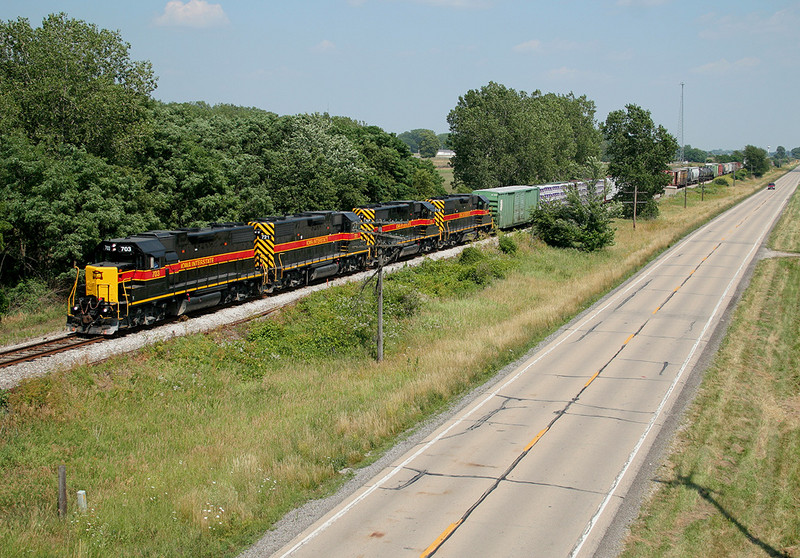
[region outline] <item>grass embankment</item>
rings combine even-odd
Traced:
[[[663,556],[693,556],[716,557],[743,556],[800,556],[800,367],[800,257],[783,257],[758,262],[752,281],[737,309],[719,353],[706,374],[697,397],[674,444],[672,455],[655,477],[659,487],[641,513],[626,542],[624,557]],[[795,195],[768,242],[773,250],[800,253],[800,196]]]
[[[384,363],[371,360],[369,313],[356,286],[318,293],[271,322],[161,343],[143,351],[29,381],[0,397],[0,547],[8,556],[218,556],[238,552],[290,509],[310,498],[328,493],[341,484],[346,468],[366,464],[401,434],[520,355],[688,231],[763,185],[763,181],[707,189],[705,203],[692,191],[688,211],[676,200],[664,200],[661,219],[639,223],[635,232],[627,221],[618,224],[617,245],[590,255],[546,248],[522,234],[516,236],[517,253],[469,250],[460,262],[426,264],[420,272],[405,271],[387,280],[387,349]],[[72,502],[68,519],[60,522],[56,513],[56,466],[66,464]],[[90,512],[81,516],[74,507],[74,490],[87,490]]]
[[[45,335],[57,331],[64,331],[66,327],[66,302],[52,292],[41,291],[28,294],[26,302],[9,314],[3,315],[0,321],[0,346],[12,345],[30,338]]]

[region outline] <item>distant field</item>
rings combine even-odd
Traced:
[[[435,157],[430,159],[434,166],[444,179],[444,187],[448,193],[453,193],[453,188],[452,184],[453,180],[453,170],[450,164],[451,158]]]
[[[656,474],[657,489],[641,512],[626,542],[623,558],[702,556],[706,557],[753,556],[800,557],[800,368],[800,257],[783,257],[763,260],[757,266],[751,283],[738,307],[720,351],[705,376],[698,395],[673,446],[673,454]],[[795,194],[768,243],[775,250],[800,253],[800,196]]]

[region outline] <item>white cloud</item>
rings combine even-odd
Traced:
[[[548,72],[548,77],[552,78],[565,79],[572,79],[580,75],[577,69],[562,66],[561,68],[553,69]]]
[[[734,62],[730,62],[726,59],[723,59],[690,69],[692,73],[707,75],[723,75],[752,68],[760,65],[761,61],[755,57],[746,57]]]
[[[229,20],[220,4],[211,4],[204,0],[189,0],[185,3],[180,0],[169,0],[166,5],[163,13],[155,19],[155,24],[159,26],[172,26],[202,28],[213,27],[230,24]]]
[[[713,39],[728,39],[733,36],[747,35],[773,37],[777,35],[795,35],[797,26],[800,22],[797,8],[788,8],[776,12],[767,17],[757,13],[749,13],[745,17],[730,15],[721,15],[712,12],[699,17],[698,22],[704,27],[699,34],[700,38]]]
[[[537,39],[533,39],[516,45],[511,49],[515,52],[523,53],[532,52],[545,53],[543,52],[554,53],[561,53],[574,51],[586,48],[586,44],[582,44],[574,41],[562,39],[558,39],[545,43]]]
[[[336,45],[331,41],[327,40],[323,40],[312,48],[313,52],[321,53],[333,51],[336,49]]]
[[[533,52],[541,50],[541,41],[535,39],[525,42],[521,43],[513,47],[512,50],[516,52]]]

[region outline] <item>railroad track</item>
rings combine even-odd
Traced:
[[[32,361],[47,356],[77,348],[82,346],[104,341],[106,338],[83,338],[71,334],[64,337],[30,344],[9,349],[0,350],[0,369],[24,362]]]

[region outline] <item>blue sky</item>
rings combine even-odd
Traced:
[[[800,147],[800,67],[800,0],[604,0],[590,1],[568,0],[262,0],[4,0],[0,6],[0,19],[28,18],[37,27],[48,13],[62,12],[105,28],[120,31],[136,60],[150,60],[159,79],[155,97],[164,101],[201,101],[259,107],[280,114],[324,112],[344,116],[397,133],[417,128],[448,132],[447,115],[464,93],[493,81],[517,90],[583,94],[596,103],[598,120],[632,102],[652,112],[653,119],[679,138],[681,85],[684,81],[684,143],[704,149],[737,149],[747,145]]]

